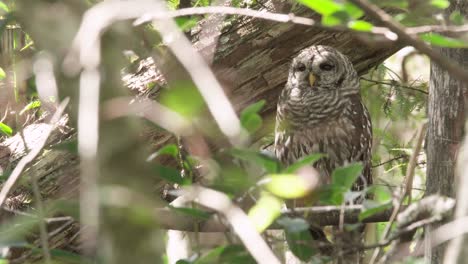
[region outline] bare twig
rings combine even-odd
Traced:
[[[349,0],[362,9],[370,17],[383,24],[396,34],[401,42],[407,45],[411,45],[422,53],[427,55],[432,60],[446,70],[456,78],[468,84],[468,72],[458,65],[452,62],[433,49],[420,39],[413,35],[404,26],[397,22],[388,14],[377,6],[371,3],[367,0]]]
[[[198,203],[220,213],[225,217],[241,240],[254,258],[255,258],[258,263],[273,264],[280,263],[267,244],[256,230],[252,223],[244,212],[238,207],[234,205],[226,194],[199,186],[193,186],[185,190],[185,196]]]
[[[291,13],[289,14],[284,14],[269,12],[265,10],[255,10],[251,9],[222,6],[210,6],[206,7],[195,7],[187,8],[171,11],[150,11],[134,22],[137,25],[154,20],[193,15],[213,14],[236,15],[245,16],[280,22],[286,23],[286,22],[303,25],[342,31],[353,31],[349,28],[344,26],[325,26],[310,18],[298,16]],[[456,26],[426,25],[427,26],[410,27],[406,29],[407,34],[413,36],[431,32],[457,34],[468,32],[468,25]],[[380,27],[374,26],[369,33],[382,36],[393,41],[397,40],[396,34],[392,31],[390,27]]]
[[[15,184],[28,164],[31,162],[39,155],[46,143],[48,138],[53,130],[54,130],[62,115],[70,99],[67,98],[62,101],[49,123],[49,128],[43,133],[42,137],[31,151],[19,161],[18,165],[15,168],[4,184],[0,192],[0,207],[2,207],[8,195],[13,188]]]
[[[403,85],[393,80],[386,81],[382,81],[374,80],[363,77],[360,78],[368,82],[371,82],[376,84],[389,85],[387,86],[397,87],[401,88],[415,91],[428,95],[428,92],[424,90],[412,87],[407,85]]]
[[[414,147],[407,170],[404,185],[405,187],[396,205],[393,210],[392,214],[383,232],[382,237],[382,242],[386,239],[389,234],[391,227],[397,216],[403,204],[404,200],[406,196],[411,194],[414,172],[416,165],[417,158],[419,154],[421,148],[425,133],[426,125],[428,124],[424,124],[420,129],[418,135],[417,141]],[[376,248],[369,263],[371,264],[375,263],[380,252],[380,248]]]

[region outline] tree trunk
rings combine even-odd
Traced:
[[[426,145],[427,147],[427,164],[426,195],[437,193],[446,196],[454,197],[454,181],[455,163],[460,144],[463,139],[467,97],[467,86],[452,76],[435,63],[431,63],[431,73],[429,89],[428,108],[428,116],[429,120]],[[462,49],[440,48],[439,51],[448,58],[458,63],[461,67],[468,68],[468,49]],[[467,1],[452,1],[452,5],[447,11],[447,15],[456,10],[460,11],[466,18],[468,5]],[[443,247],[435,248],[431,258],[433,263],[442,263],[443,251]]]

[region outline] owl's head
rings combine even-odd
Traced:
[[[328,46],[317,45],[307,48],[302,51],[294,58],[290,69],[288,81],[291,87],[303,89],[310,89],[318,92],[328,90],[334,90],[339,89],[351,93],[359,93],[359,80],[352,64],[347,57],[340,52],[333,48]]]

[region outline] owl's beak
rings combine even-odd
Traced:
[[[314,74],[310,73],[309,76],[309,83],[312,88],[316,80],[316,78]]]

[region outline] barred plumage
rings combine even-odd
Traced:
[[[348,58],[333,48],[326,46],[313,46],[304,50],[294,59],[290,69],[287,83],[280,96],[277,109],[277,120],[275,138],[275,152],[278,159],[286,165],[290,164],[304,156],[314,153],[325,153],[329,157],[316,162],[316,167],[325,181],[329,181],[331,173],[335,168],[354,162],[362,162],[364,169],[359,181],[355,184],[356,190],[372,182],[371,173],[371,156],[372,136],[371,121],[368,111],[361,101],[359,77]]]
[[[325,46],[312,46],[302,51],[292,62],[287,83],[278,100],[275,139],[275,152],[277,157],[283,164],[288,165],[304,156],[315,153],[323,153],[328,155],[314,164],[320,173],[323,182],[329,182],[334,169],[353,162],[362,162],[364,168],[361,176],[355,184],[353,189],[361,191],[362,187],[372,183],[371,170],[371,157],[372,135],[371,121],[368,111],[361,101],[359,77],[348,58],[333,48]],[[344,241],[340,245],[346,245],[360,243],[362,233],[358,231],[342,235],[338,240]],[[322,230],[316,227],[310,227],[310,232],[315,239],[328,244],[326,237]],[[355,251],[344,258],[341,253],[342,263],[359,263],[362,255]],[[331,247],[320,248],[322,253],[330,255],[332,251]],[[305,199],[298,202],[303,205]]]

